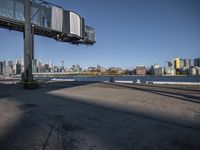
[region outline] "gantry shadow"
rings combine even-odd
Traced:
[[[0,99],[5,98],[11,97],[11,93],[9,92],[8,91],[16,87],[18,87],[14,84],[7,84],[0,82]]]
[[[177,86],[169,85],[164,85],[166,86],[160,85],[153,85],[149,84],[144,86],[159,88],[157,87],[165,89],[170,89],[171,91],[171,89],[183,91],[199,92],[200,92],[200,86],[195,86],[194,85],[192,89],[190,86],[186,85],[187,86],[179,85],[180,86],[176,85]],[[194,87],[195,87],[197,88],[195,90]]]
[[[171,98],[175,98],[183,101],[187,101],[199,104],[200,102],[200,96],[196,96],[187,94],[179,93],[181,92],[175,92],[177,91],[173,92],[169,91],[160,89],[159,90],[157,89],[161,87],[159,86],[158,85],[156,89],[153,89],[151,85],[140,85],[142,86],[134,85],[121,84],[111,83],[103,83],[106,84],[120,87],[127,88],[140,91],[151,93],[163,96],[166,96]],[[195,94],[199,94],[198,92]],[[157,86],[152,86],[155,87]]]

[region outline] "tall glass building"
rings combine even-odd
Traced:
[[[194,60],[194,66],[196,66],[200,67],[200,57],[195,59]]]

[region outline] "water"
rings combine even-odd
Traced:
[[[126,81],[130,81],[137,82],[137,78],[138,79],[142,82],[140,83],[146,83],[146,81],[157,81],[174,82],[200,82],[200,76],[113,76],[114,80]],[[55,79],[74,79],[76,81],[96,81],[100,82],[105,81],[109,81],[111,77],[112,76],[88,76],[90,77],[84,76],[86,77],[80,76],[75,76],[71,77],[58,77]]]

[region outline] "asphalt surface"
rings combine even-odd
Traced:
[[[25,90],[20,85],[0,83],[0,149],[3,150],[200,150],[200,86],[167,86],[139,85],[107,83],[77,82],[50,82],[35,90]]]

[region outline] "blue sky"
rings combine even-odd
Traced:
[[[93,26],[96,32],[96,37],[97,43],[93,46],[88,47],[83,45],[77,46],[66,43],[56,42],[55,40],[39,36],[35,36],[35,56],[37,59],[41,58],[46,62],[53,61],[55,65],[61,65],[61,60],[65,60],[65,66],[70,67],[74,64],[79,64],[83,67],[95,66],[99,64],[105,67],[115,66],[113,67],[131,68],[137,65],[144,65],[149,66],[155,63],[158,63],[164,66],[166,61],[168,61],[176,57],[187,58],[191,58],[200,57],[200,0],[83,0],[45,0],[61,6],[66,9],[75,11],[85,18],[86,24]],[[4,30],[6,29],[0,29],[0,60],[16,59],[23,58],[23,34],[19,32]]]

